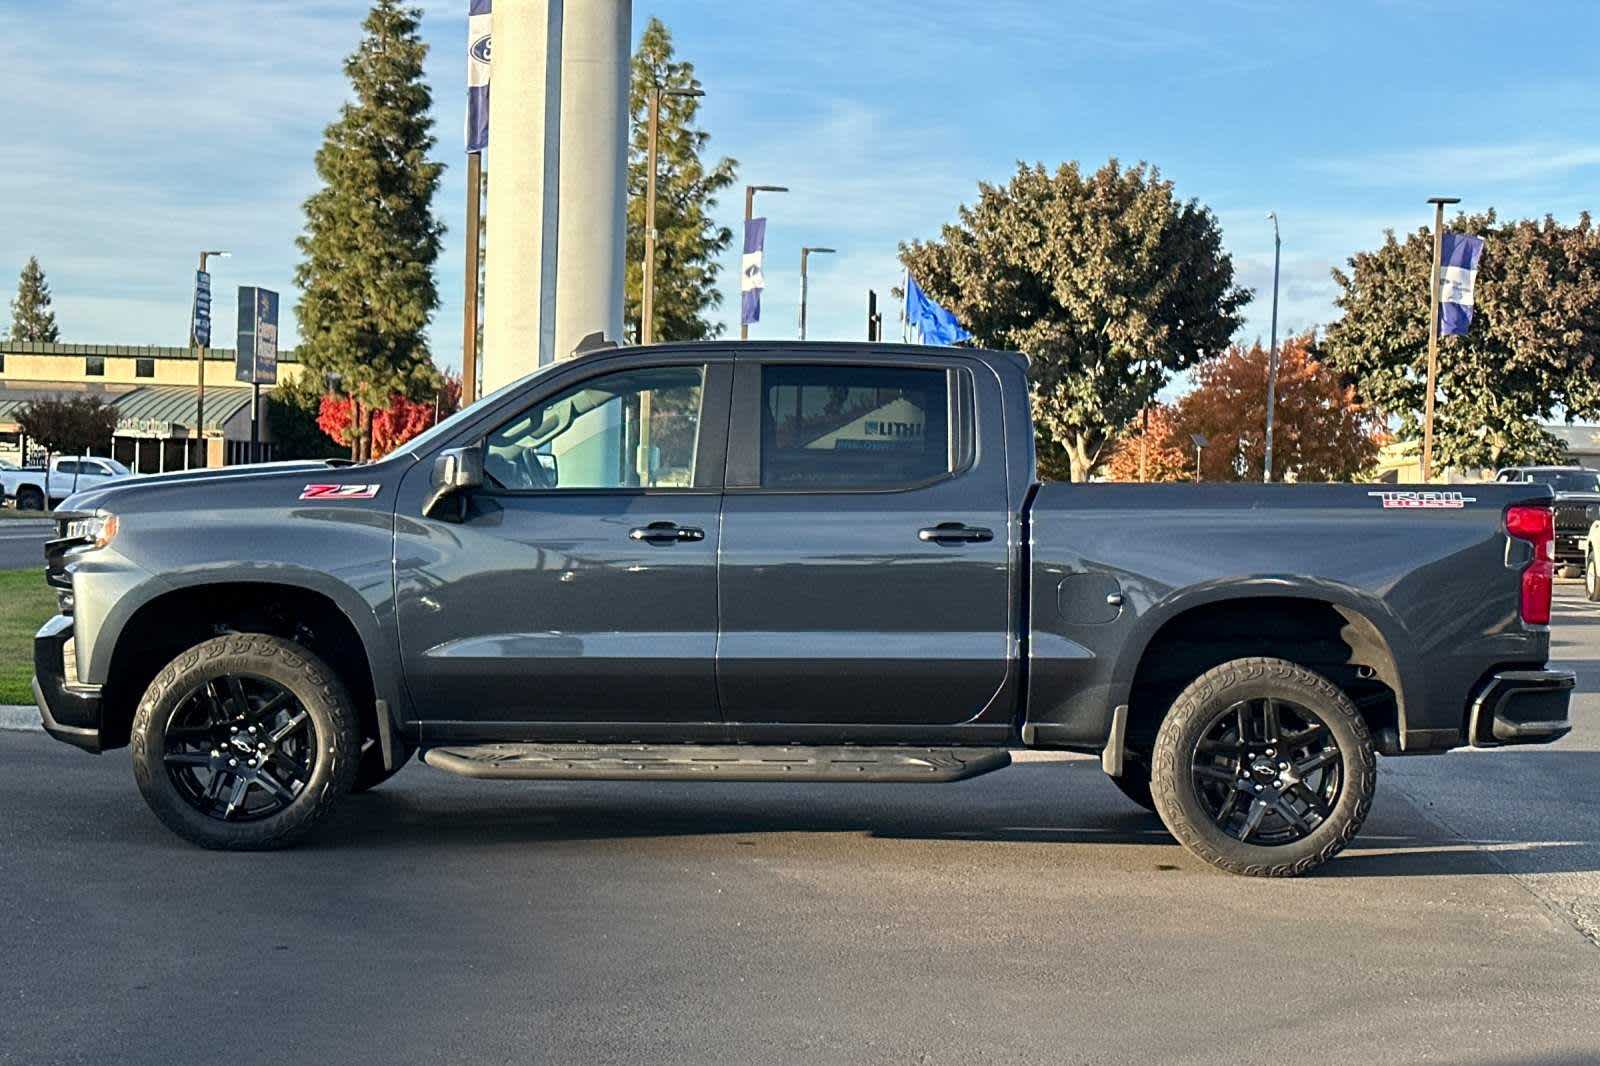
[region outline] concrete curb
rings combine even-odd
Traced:
[[[42,731],[42,719],[37,707],[29,705],[0,705],[0,730]]]

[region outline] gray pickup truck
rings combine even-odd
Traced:
[[[137,785],[163,823],[200,846],[252,850],[299,838],[347,792],[377,786],[415,754],[440,770],[477,778],[946,782],[1003,768],[1017,746],[1094,753],[1117,785],[1205,861],[1238,874],[1294,876],[1329,860],[1357,833],[1374,797],[1377,757],[1552,741],[1567,733],[1572,673],[1547,669],[1552,568],[1551,490],[1543,484],[1479,484],[1456,490],[1357,485],[1041,485],[1036,478],[1026,359],[1014,354],[883,345],[704,344],[596,351],[552,365],[481,400],[380,461],[362,466],[292,463],[153,476],[80,493],[67,501],[45,570],[62,609],[36,636],[36,696],[50,734],[92,752],[130,744]]]

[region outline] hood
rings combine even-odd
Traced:
[[[117,479],[72,495],[56,510],[59,515],[68,512],[90,512],[103,508],[113,508],[140,497],[172,490],[198,489],[208,493],[222,493],[232,488],[267,481],[287,475],[303,477],[310,473],[349,469],[354,465],[345,460],[301,460],[198,469]],[[369,468],[388,467],[390,459],[368,465]]]

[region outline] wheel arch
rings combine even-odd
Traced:
[[[1341,584],[1275,579],[1197,587],[1172,596],[1141,615],[1113,674],[1113,704],[1130,706],[1129,741],[1165,713],[1166,706],[1152,707],[1185,683],[1224,661],[1256,655],[1284,658],[1338,676],[1331,678],[1357,702],[1383,749],[1404,750],[1407,730],[1407,701],[1425,691],[1406,628],[1381,599]]]
[[[377,740],[396,723],[379,721],[379,715],[398,705],[398,669],[371,606],[354,590],[319,572],[275,567],[270,572],[187,574],[152,582],[118,601],[101,625],[91,669],[104,683],[104,731],[108,748],[125,742],[137,702],[156,672],[182,650],[229,629],[270,633],[299,640],[340,674],[360,711],[363,733]]]

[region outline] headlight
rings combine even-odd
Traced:
[[[88,546],[98,549],[107,546],[116,536],[119,525],[118,518],[114,515],[101,513],[89,517],[76,519],[67,523],[66,536],[70,539],[88,542]]]

